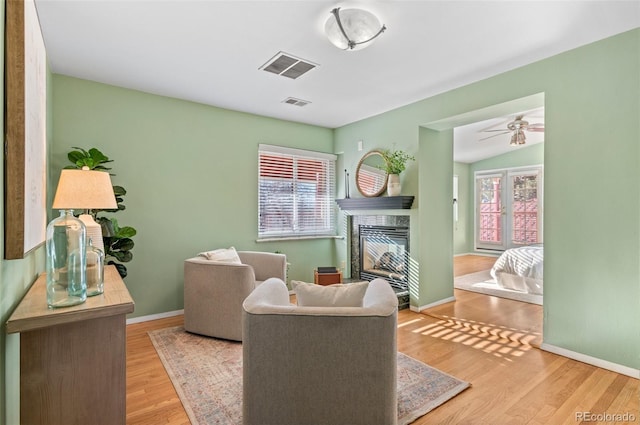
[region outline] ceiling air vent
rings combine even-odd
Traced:
[[[287,53],[279,52],[263,65],[259,69],[293,79],[296,79],[307,72],[319,65],[296,57]]]
[[[283,102],[289,104],[301,107],[311,103],[310,101],[307,101],[291,97],[287,97]]]

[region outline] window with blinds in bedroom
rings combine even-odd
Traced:
[[[260,144],[258,155],[259,168],[258,187],[258,239],[285,238],[296,238],[335,235],[335,166],[336,156],[332,154]]]

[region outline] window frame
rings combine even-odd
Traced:
[[[543,203],[544,195],[544,165],[535,165],[486,170],[479,170],[474,172],[473,184],[474,188],[474,205],[473,209],[474,231],[474,250],[479,251],[494,251],[501,252],[514,247],[543,243],[543,231],[544,207]],[[537,178],[537,207],[536,230],[538,241],[530,243],[512,241],[512,235],[514,226],[513,195],[512,181],[514,176],[520,176],[534,174]],[[488,242],[482,242],[479,237],[480,223],[479,225],[480,215],[478,210],[479,196],[478,179],[497,177],[501,179],[501,193],[500,197],[502,217],[500,226],[501,230],[501,241],[496,243]]]
[[[336,233],[335,201],[336,187],[336,165],[337,155],[327,153],[272,145],[260,144],[258,148],[258,241],[328,237],[335,237]],[[265,213],[267,207],[277,205],[279,196],[284,201],[283,206],[282,221],[280,225],[268,226],[266,214],[277,221],[277,213]],[[315,182],[307,177],[315,170],[320,169],[321,178]],[[272,185],[277,189],[273,191],[265,191],[265,185]],[[283,187],[281,191],[276,188],[279,184]],[[305,226],[305,211],[307,222]],[[274,174],[269,176],[264,173]]]

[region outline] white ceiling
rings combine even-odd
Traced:
[[[637,0],[615,1],[346,1],[139,0],[35,0],[52,72],[138,90],[276,118],[334,128],[402,106],[413,102],[640,26],[640,4]],[[339,50],[329,43],[322,30],[331,8],[364,7],[376,14],[389,29],[367,48],[352,52]],[[280,50],[320,65],[296,80],[261,71],[260,67]],[[302,107],[281,103],[288,96],[312,102]]]

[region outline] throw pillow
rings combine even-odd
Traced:
[[[231,263],[242,264],[240,259],[235,248],[231,247],[227,249],[218,249],[199,253],[198,255],[212,261],[221,262]]]
[[[317,307],[362,307],[364,295],[368,287],[368,282],[361,282],[345,284],[337,284],[325,286],[291,280],[292,286],[295,292],[298,306]]]

